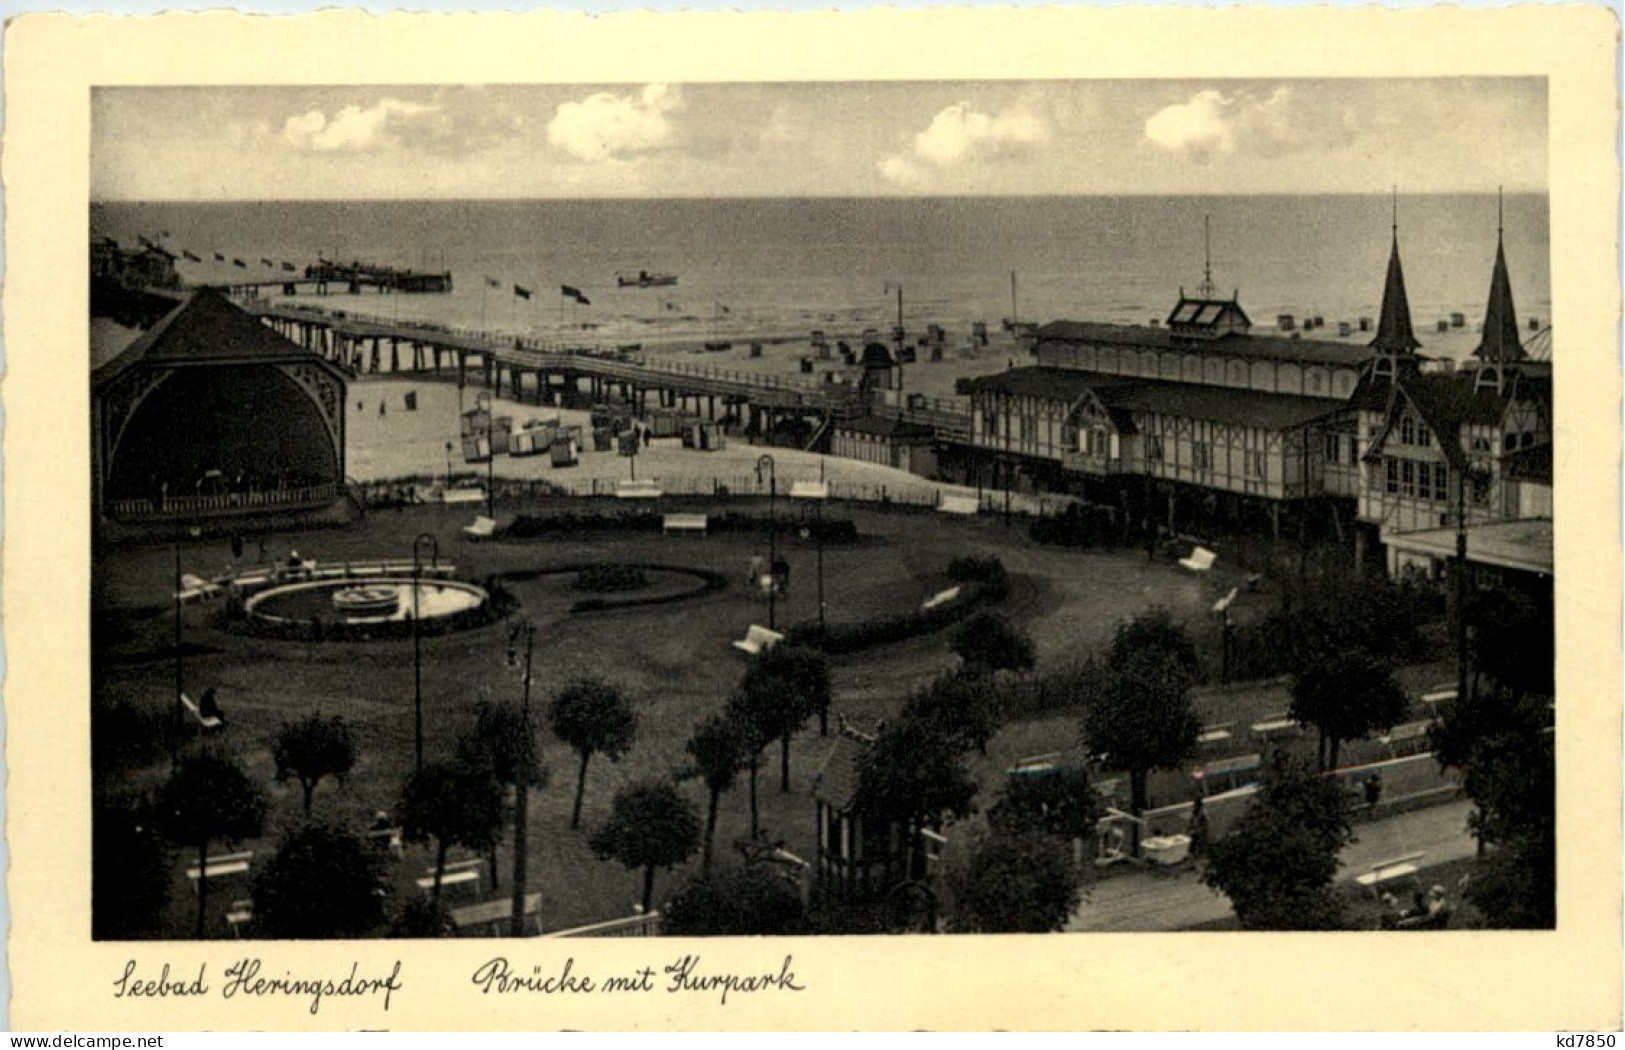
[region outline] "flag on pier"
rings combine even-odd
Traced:
[[[499,279],[487,276],[485,278],[486,286],[492,288],[500,288],[502,282]]]
[[[226,261],[226,257],[220,252],[217,251],[213,253],[214,260],[216,261],[222,262]]]
[[[234,258],[232,261],[234,266],[239,268],[246,269],[247,265],[241,258]]]
[[[193,253],[189,250],[183,249],[183,257],[188,260],[194,262],[202,262],[201,257]]]
[[[295,266],[291,263],[284,260],[281,264],[281,269],[286,272],[295,272]]]
[[[584,302],[585,298],[579,288],[567,285],[561,285],[560,288],[562,296],[575,299],[578,302]]]
[[[731,312],[729,307],[720,303],[716,304],[718,311],[722,314],[730,314]]]
[[[579,292],[575,297],[575,301],[581,305],[590,306],[591,302],[589,298]]]
[[[532,295],[532,290],[522,287],[516,283],[512,288],[516,297],[527,300],[531,299]]]
[[[673,311],[677,311],[680,307],[674,302],[670,301],[666,301],[662,303],[664,310]]]
[[[275,264],[272,260],[261,256],[261,261],[264,266],[274,268]]]

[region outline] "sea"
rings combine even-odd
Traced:
[[[1360,339],[1358,320],[1378,314],[1395,213],[1413,319],[1425,351],[1460,357],[1474,345],[1469,335],[1483,316],[1500,221],[1519,316],[1527,336],[1551,323],[1549,216],[1545,195],[1488,195],[1386,196],[1043,197],[914,198],[136,202],[92,203],[90,231],[132,245],[143,236],[182,256],[181,274],[190,284],[279,279],[285,260],[301,269],[321,258],[452,273],[452,294],[327,296],[319,305],[385,317],[611,344],[806,337],[815,329],[834,337],[894,325],[899,310],[911,335],[937,323],[954,339],[967,337],[972,325],[1064,319],[1143,324],[1164,319],[1183,289],[1193,295],[1208,273],[1222,296],[1237,295],[1258,329],[1272,328],[1281,314],[1326,319],[1314,336],[1335,338],[1341,321]],[[622,288],[616,274],[673,273],[675,287]],[[1435,337],[1437,322],[1462,313],[1464,327]]]

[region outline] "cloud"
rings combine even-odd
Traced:
[[[1244,89],[1229,96],[1215,89],[1200,90],[1184,102],[1168,105],[1145,121],[1144,138],[1154,146],[1204,162],[1218,156],[1241,153],[1270,157],[1312,148],[1343,145],[1372,125],[1370,116],[1362,116],[1354,107],[1307,96],[1284,85],[1261,97]]]
[[[946,169],[973,163],[1002,160],[1027,154],[1050,139],[1050,127],[1046,120],[1026,107],[1018,106],[991,115],[971,108],[967,103],[959,102],[942,109],[924,130],[914,135],[906,151],[882,159],[877,166],[886,180],[903,185],[917,184],[925,179],[932,169]]]
[[[383,98],[369,107],[350,105],[339,110],[330,118],[318,108],[288,117],[284,123],[281,134],[284,141],[298,149],[318,151],[360,151],[380,148],[395,143],[395,130],[401,121],[434,112],[435,107],[392,98]]]
[[[595,161],[625,158],[666,148],[674,142],[677,130],[669,115],[682,106],[682,99],[677,89],[661,84],[649,84],[637,95],[618,95],[601,91],[582,100],[560,103],[547,129],[548,142],[578,160]]]

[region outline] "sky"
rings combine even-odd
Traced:
[[[1547,100],[1544,80],[1532,78],[1013,81],[582,85],[97,88],[92,99],[92,197],[97,200],[194,200],[1123,194],[1372,193],[1397,185],[1406,193],[1545,192],[1547,185]]]

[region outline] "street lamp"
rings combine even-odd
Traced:
[[[476,398],[476,409],[483,409],[485,416],[485,425],[487,465],[486,505],[487,517],[494,520],[494,444],[493,440],[494,426],[494,409],[492,397],[489,391],[481,391]]]
[[[453,442],[447,441],[444,446],[446,458],[446,478],[445,487],[449,490],[451,486]]]
[[[415,538],[413,548],[412,613],[412,630],[414,646],[414,715],[415,771],[422,771],[424,756],[423,712],[422,706],[420,606],[422,563],[421,555],[427,540],[434,566],[438,564],[438,540],[430,533],[421,533]]]
[[[826,627],[825,614],[823,552],[822,502],[821,498],[801,506],[802,539],[810,537],[814,540],[816,553],[816,565],[818,616],[819,626],[821,631]]]
[[[174,693],[170,747],[172,771],[178,764],[179,750],[183,721],[182,709],[184,690],[184,662],[182,644],[182,607],[181,534],[177,532],[174,543],[173,603],[174,607],[173,640],[174,662]],[[201,527],[194,525],[187,530],[194,540],[201,535]]]
[[[523,937],[526,908],[528,831],[528,795],[531,781],[534,746],[530,716],[530,704],[532,661],[535,627],[529,620],[521,620],[509,635],[509,664],[516,663],[516,643],[519,635],[523,633],[525,641],[521,712],[523,759],[520,769],[516,773],[513,888],[511,922],[511,936]]]
[[[1227,683],[1230,678],[1232,639],[1232,623],[1230,608],[1238,593],[1238,589],[1232,588],[1226,595],[1214,603],[1213,612],[1221,617],[1221,683]]]
[[[770,582],[769,593],[769,630],[776,630],[776,600],[778,581],[776,570],[777,560],[776,535],[777,531],[776,518],[776,471],[774,459],[770,454],[762,454],[755,465],[759,485],[764,471],[768,474],[769,488]]]

